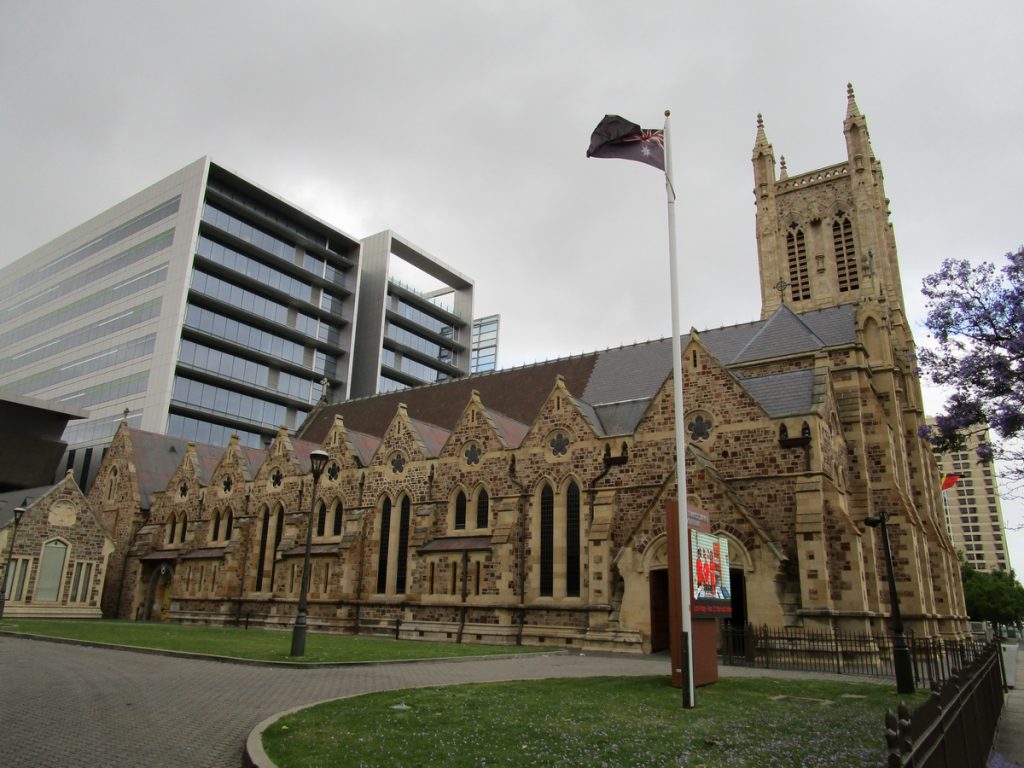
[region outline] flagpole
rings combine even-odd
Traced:
[[[665,168],[668,222],[672,335],[675,447],[677,471],[678,518],[680,587],[684,664],[684,708],[693,708],[695,704],[695,694],[693,670],[693,645],[690,603],[689,540],[687,490],[685,461],[684,416],[682,376],[682,352],[681,348],[675,213],[675,194],[672,178],[672,161],[670,135],[670,111],[665,109]]]

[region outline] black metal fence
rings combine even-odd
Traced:
[[[719,655],[720,664],[728,665],[884,677],[894,677],[892,637],[888,635],[876,635],[836,631],[814,631],[790,628],[737,626],[723,621]],[[918,638],[911,634],[906,637],[913,661],[916,684],[921,688],[950,679],[954,670],[963,669],[981,655],[988,646],[983,641]]]
[[[887,768],[985,768],[993,742],[996,727],[1004,702],[1004,674],[1001,667],[1001,648],[998,640],[987,643],[981,653],[961,671],[951,675],[944,685],[934,685],[931,697],[911,714],[905,703],[901,702],[897,714],[889,710],[886,714]]]

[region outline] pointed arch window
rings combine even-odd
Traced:
[[[389,498],[385,498],[382,503],[380,523],[380,544],[379,548],[376,593],[385,593],[387,589],[387,581],[390,539],[391,515],[391,502]]]
[[[68,551],[68,546],[64,541],[54,539],[44,545],[38,573],[38,581],[36,586],[34,598],[36,602],[56,602],[58,599]]]
[[[464,530],[466,527],[466,521],[467,499],[465,493],[460,490],[456,497],[455,503],[454,526],[455,530]]]
[[[578,485],[574,482],[570,482],[566,492],[566,595],[576,597],[580,596],[580,493]]]
[[[170,525],[167,538],[167,542],[170,544],[174,543],[176,539],[177,527],[177,516],[172,516],[170,520]]]
[[[220,538],[220,532],[222,519],[220,511],[215,511],[212,526],[211,541],[218,541]]]
[[[343,507],[341,502],[335,502],[334,506],[333,515],[332,536],[339,536],[342,534],[343,512]]]
[[[856,260],[856,254],[851,223],[848,217],[844,215],[834,221],[832,226],[838,286],[840,292],[846,292],[860,288]]]
[[[265,564],[268,545],[270,518],[270,511],[265,506],[261,514],[261,530],[259,542],[258,559],[255,587],[255,591],[261,591],[263,585]]]
[[[188,522],[187,515],[184,513],[182,513],[180,523],[180,534],[179,543],[184,543],[186,538]]]
[[[411,510],[411,503],[408,496],[404,496],[401,501],[398,534],[398,560],[396,570],[396,594],[405,594],[406,588],[408,565],[408,545]]]
[[[790,295],[793,302],[810,299],[811,295],[805,237],[802,229],[797,228],[788,231],[786,238],[790,285]]]
[[[479,529],[485,529],[489,527],[489,495],[486,489],[481,488],[478,493],[476,503],[476,527]]]
[[[546,482],[542,489],[540,499],[540,596],[553,596],[554,505],[554,492]]]
[[[233,514],[229,509],[224,517],[224,540],[230,541],[232,533],[233,523]]]
[[[318,509],[316,523],[316,537],[325,537],[327,525],[327,517],[328,513],[326,504],[321,500],[318,505]]]

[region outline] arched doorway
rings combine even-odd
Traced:
[[[166,620],[170,602],[173,568],[165,562],[153,568],[149,576],[144,605],[142,619],[146,621],[157,620],[162,621]]]

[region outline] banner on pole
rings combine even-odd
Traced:
[[[729,618],[731,614],[731,588],[729,572],[728,542],[725,537],[690,529],[691,560],[692,610],[693,616],[702,615],[718,618]]]

